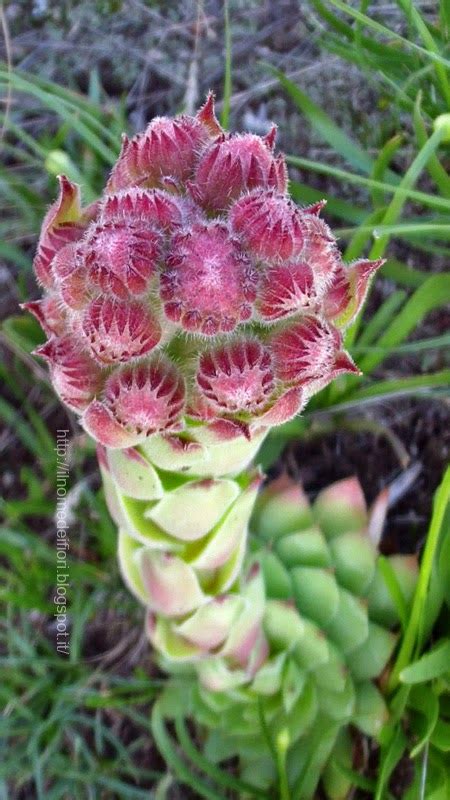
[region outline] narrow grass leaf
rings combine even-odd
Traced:
[[[341,0],[329,0],[336,8],[358,20],[367,27],[392,40],[393,39],[401,43],[408,49],[414,50],[424,56],[428,59],[449,69],[450,67],[450,61],[438,53],[431,51],[404,37],[392,29],[388,28],[359,11]]]
[[[447,305],[450,301],[450,274],[433,275],[422,284],[409,299],[376,343],[378,347],[388,351],[401,343],[417,326],[428,312],[436,308]],[[382,362],[385,356],[382,352],[367,354],[360,363],[360,368],[365,374],[369,374],[378,364]]]
[[[290,96],[299,110],[309,121],[313,127],[326,142],[352,166],[368,174],[373,168],[373,160],[365,151],[338,126],[332,121],[330,117],[305,94],[295,83],[285,76],[283,72],[271,67],[271,71],[279,80],[281,84]]]
[[[444,640],[431,650],[423,655],[420,659],[410,664],[401,671],[399,675],[400,681],[407,684],[416,684],[425,682],[441,676],[450,673],[450,640]]]
[[[156,743],[167,764],[173,771],[177,778],[207,800],[225,800],[225,796],[219,794],[213,790],[197,776],[193,773],[178,754],[168,733],[157,701],[153,708],[151,720],[152,732]]]

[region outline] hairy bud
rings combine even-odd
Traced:
[[[198,164],[194,181],[189,188],[195,200],[208,210],[217,211],[225,210],[230,204],[244,192],[255,188],[274,189],[280,192],[285,192],[287,184],[287,175],[284,159],[274,157],[269,143],[257,135],[251,134],[240,134],[242,135],[223,137],[205,151]]]
[[[59,179],[60,191],[58,200],[51,206],[44,219],[38,244],[37,251],[34,261],[34,269],[39,282],[47,289],[53,288],[53,279],[51,271],[52,260],[57,252],[68,243],[78,240],[84,232],[83,217],[80,204],[80,192],[78,187],[63,176]]]
[[[43,299],[24,303],[21,307],[33,314],[40,324],[45,333],[50,337],[54,335],[58,336],[64,333],[67,324],[66,315],[59,298],[57,294],[48,294]]]
[[[302,384],[307,381],[326,374],[331,370],[334,363],[336,351],[340,348],[341,342],[340,334],[336,329],[332,329],[315,317],[305,317],[289,325],[274,335],[271,341],[271,349],[274,357],[276,373],[279,378],[288,383],[298,383]]]
[[[60,396],[81,413],[81,422],[97,440],[112,447],[126,447],[169,429],[185,427],[184,436],[205,429],[213,441],[250,440],[297,414],[311,396],[338,375],[357,369],[343,348],[340,332],[352,321],[362,306],[371,277],[382,261],[344,265],[329,227],[319,217],[324,201],[301,210],[286,194],[287,178],[284,158],[274,152],[276,128],[263,137],[251,133],[225,134],[216,119],[211,94],[196,115],[154,119],[143,133],[125,140],[102,198],[84,210],[80,205],[79,189],[62,176],[59,196],[44,219],[35,262],[36,275],[46,291],[43,301],[28,306],[51,338],[47,353],[54,360],[55,340],[70,343],[71,359],[77,346],[81,354],[73,372],[74,387],[70,385],[65,361],[50,366]],[[155,363],[169,379],[170,401],[161,389],[156,390]],[[154,390],[162,393],[168,408],[155,406]],[[86,365],[86,389],[82,389],[82,364]],[[131,395],[122,387],[131,381]]]
[[[184,406],[185,391],[183,378],[167,359],[158,356],[149,362],[121,368],[110,376],[106,382],[103,397],[100,401],[94,401],[86,410],[83,421],[86,428],[100,443],[110,447],[127,447],[132,446],[158,431],[177,429]]]
[[[183,115],[173,120],[165,117],[155,118],[149,125],[144,133],[139,134],[129,141],[124,135],[120,157],[112,171],[107,187],[108,193],[132,186],[154,187],[164,185],[164,177],[167,176],[177,182],[183,182],[191,178],[197,159],[197,155],[205,144],[221,131],[214,114],[212,100],[208,101],[195,117]]]
[[[258,293],[257,308],[262,319],[269,321],[277,320],[309,309],[314,310],[317,304],[317,297],[314,284],[314,274],[312,269],[306,262],[291,262],[271,266],[264,275],[261,287]]]
[[[160,235],[142,224],[131,222],[127,224],[111,223],[97,226],[90,230],[85,245],[85,261],[89,279],[101,289],[124,299],[129,293],[139,295],[148,291],[150,281],[155,273],[160,251]]]
[[[231,223],[233,231],[241,237],[244,245],[252,254],[255,258],[265,261],[285,261],[293,259],[301,253],[304,240],[304,222],[301,212],[288,198],[281,195],[259,191],[242,198],[235,203],[230,212]]]
[[[85,310],[82,322],[82,332],[95,359],[104,364],[111,364],[125,362],[148,353],[154,348],[159,341],[161,333],[159,323],[153,318],[149,309],[143,304],[137,301],[124,301],[110,297],[99,297],[90,303]]]
[[[197,384],[202,394],[213,407],[232,413],[239,412],[256,412],[266,405],[274,389],[274,377],[270,352],[255,339],[238,340],[230,344],[207,351],[201,356],[197,373]]]
[[[208,225],[194,225],[189,231],[174,236],[166,267],[161,276],[161,296],[166,314],[171,320],[179,321],[186,330],[199,331],[207,335],[232,331],[239,322],[249,319],[252,314],[252,302],[256,297],[257,273],[250,261],[229,235],[227,227],[221,223],[212,223]]]
[[[61,338],[53,338],[36,350],[36,354],[47,360],[49,364],[52,381],[56,391],[62,401],[72,409],[79,412],[83,411],[98,391],[101,385],[101,377],[100,370],[84,350],[81,343],[71,336],[65,336]]]
[[[141,223],[143,227],[154,226],[169,231],[181,226],[188,217],[191,208],[189,203],[185,199],[176,197],[164,191],[157,189],[149,189],[130,188],[106,197],[101,207],[100,216],[102,224],[115,223],[127,226],[130,222]]]

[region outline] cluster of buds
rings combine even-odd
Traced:
[[[307,799],[314,796],[321,776],[325,795],[331,800],[344,799],[352,785],[338,765],[352,769],[356,750],[349,726],[376,738],[388,716],[380,687],[387,678],[386,669],[396,641],[400,618],[384,579],[378,556],[378,545],[387,508],[388,493],[382,491],[369,512],[357,478],[349,478],[327,487],[311,505],[301,487],[285,475],[261,491],[251,523],[257,550],[248,577],[241,584],[242,600],[265,592],[264,613],[254,640],[265,643],[254,650],[259,656],[259,666],[253,661],[246,673],[233,656],[221,650],[195,664],[198,678],[179,674],[180,651],[169,641],[164,656],[177,666],[161,705],[166,716],[185,714],[194,718],[204,733],[204,751],[212,762],[239,756],[242,778],[266,791],[277,782],[276,766],[270,751],[288,747],[287,768],[293,796]],[[387,557],[407,609],[411,603],[418,574],[417,557],[396,555]],[[236,611],[232,624],[233,638],[238,639],[246,631],[246,618]]]
[[[48,334],[48,341],[36,352],[49,362],[52,382],[61,400],[79,415],[82,426],[101,444],[109,448],[133,447],[156,435],[174,435],[202,424],[220,438],[252,437],[261,430],[288,420],[304,406],[309,397],[341,373],[358,371],[343,347],[342,331],[360,309],[371,277],[381,262],[360,261],[344,267],[332,232],[319,216],[323,203],[301,210],[287,196],[287,174],[283,156],[274,154],[275,128],[265,138],[249,133],[229,135],[222,130],[216,119],[211,95],[196,116],[154,119],[143,133],[124,141],[101,200],[83,209],[78,188],[62,176],[59,198],[45,216],[35,261],[35,273],[45,292],[43,299],[26,304]]]
[[[119,562],[126,585],[145,606],[148,636],[168,669],[194,663],[197,677],[195,717],[199,720],[215,714],[227,721],[230,742],[253,746],[264,762],[257,722],[261,695],[274,731],[286,728],[292,742],[325,716],[324,702],[339,731],[349,719],[360,724],[373,676],[360,648],[372,646],[372,633],[385,661],[394,640],[378,623],[376,559],[364,533],[359,556],[347,563],[353,540],[327,541],[327,532],[299,527],[295,503],[295,527],[285,528],[294,504],[288,498],[276,491],[271,501],[264,496],[264,524],[258,520],[259,533],[274,540],[243,577],[249,521],[261,480],[259,472],[247,470],[269,428],[293,418],[313,395],[340,374],[359,371],[343,347],[343,332],[361,308],[371,277],[382,261],[344,264],[331,231],[319,216],[324,203],[301,209],[288,198],[285,158],[274,153],[275,128],[266,136],[224,133],[216,119],[211,95],[196,115],[154,119],[144,132],[124,142],[101,199],[84,209],[78,188],[62,176],[59,198],[45,216],[35,261],[35,273],[44,291],[43,299],[26,304],[49,338],[36,352],[48,361],[54,389],[96,442],[109,510],[119,528]],[[355,594],[369,597],[369,615]],[[358,582],[359,567],[368,569],[365,583]],[[335,680],[339,697],[325,688]]]

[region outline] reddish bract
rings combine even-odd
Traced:
[[[232,202],[244,192],[256,188],[273,189],[283,193],[287,188],[287,173],[283,157],[274,158],[269,142],[253,134],[242,134],[233,136],[223,137],[206,150],[198,163],[194,180],[189,187],[193,198],[209,211],[222,211],[228,208]]]
[[[166,315],[172,320],[180,323],[185,330],[200,331],[209,336],[222,332],[232,331],[239,322],[249,319],[252,314],[252,303],[256,296],[257,273],[250,261],[230,235],[226,226],[221,223],[212,223],[208,225],[195,225],[186,232],[175,236],[161,278],[161,295]]]
[[[274,389],[274,378],[270,353],[268,349],[263,347],[255,338],[246,340],[238,340],[230,344],[207,351],[201,356],[197,373],[197,383],[201,392],[211,405],[220,411],[237,412],[256,412],[266,405]]]
[[[82,333],[94,358],[104,364],[110,364],[126,362],[150,352],[159,341],[161,334],[160,326],[145,304],[131,300],[125,301],[109,297],[99,297],[90,303],[85,310],[82,321]]]
[[[48,361],[53,385],[61,400],[72,409],[79,412],[83,411],[100,389],[102,381],[101,373],[97,365],[84,350],[81,343],[72,336],[66,336],[59,338],[52,338],[34,352]]]
[[[256,259],[267,261],[286,261],[296,258],[302,251],[304,239],[304,222],[301,212],[287,197],[269,192],[258,191],[242,198],[236,202],[230,211],[230,217],[232,229],[241,239],[244,245]]]

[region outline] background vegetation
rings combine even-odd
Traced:
[[[421,577],[411,620],[405,624],[391,683],[392,722],[353,780],[361,797],[444,800],[450,791],[449,765],[450,727],[448,608],[450,546],[449,475],[441,482],[449,452],[450,276],[446,270],[450,248],[449,132],[434,121],[450,109],[450,15],[447,2],[304,0],[183,2],[129,1],[59,2],[9,2],[2,7],[0,215],[1,346],[0,453],[2,458],[0,559],[2,612],[0,626],[0,797],[15,800],[148,798],[150,788],[157,797],[234,797],[226,772],[195,780],[196,791],[185,789],[183,780],[206,769],[196,750],[179,749],[164,729],[150,730],[150,705],[164,678],[156,673],[141,628],[141,613],[122,586],[115,563],[115,532],[103,503],[93,450],[75,422],[54,399],[44,368],[29,354],[42,335],[32,319],[19,314],[18,303],[37,293],[31,266],[36,236],[60,172],[81,183],[86,201],[95,197],[118,153],[121,130],[138,131],[156,114],[192,111],[211,87],[216,91],[223,120],[230,127],[264,132],[273,120],[279,124],[279,145],[289,156],[292,195],[302,205],[326,196],[327,211],[348,260],[365,255],[388,258],[361,321],[349,334],[349,343],[365,377],[341,380],[313,401],[304,416],[272,434],[261,456],[270,473],[287,466],[313,493],[332,480],[357,472],[370,500],[387,484],[392,505],[384,543],[385,552],[423,551]],[[71,642],[69,658],[56,654],[54,622],[56,454],[56,429],[70,428],[70,608]],[[155,735],[169,765],[157,754]]]

